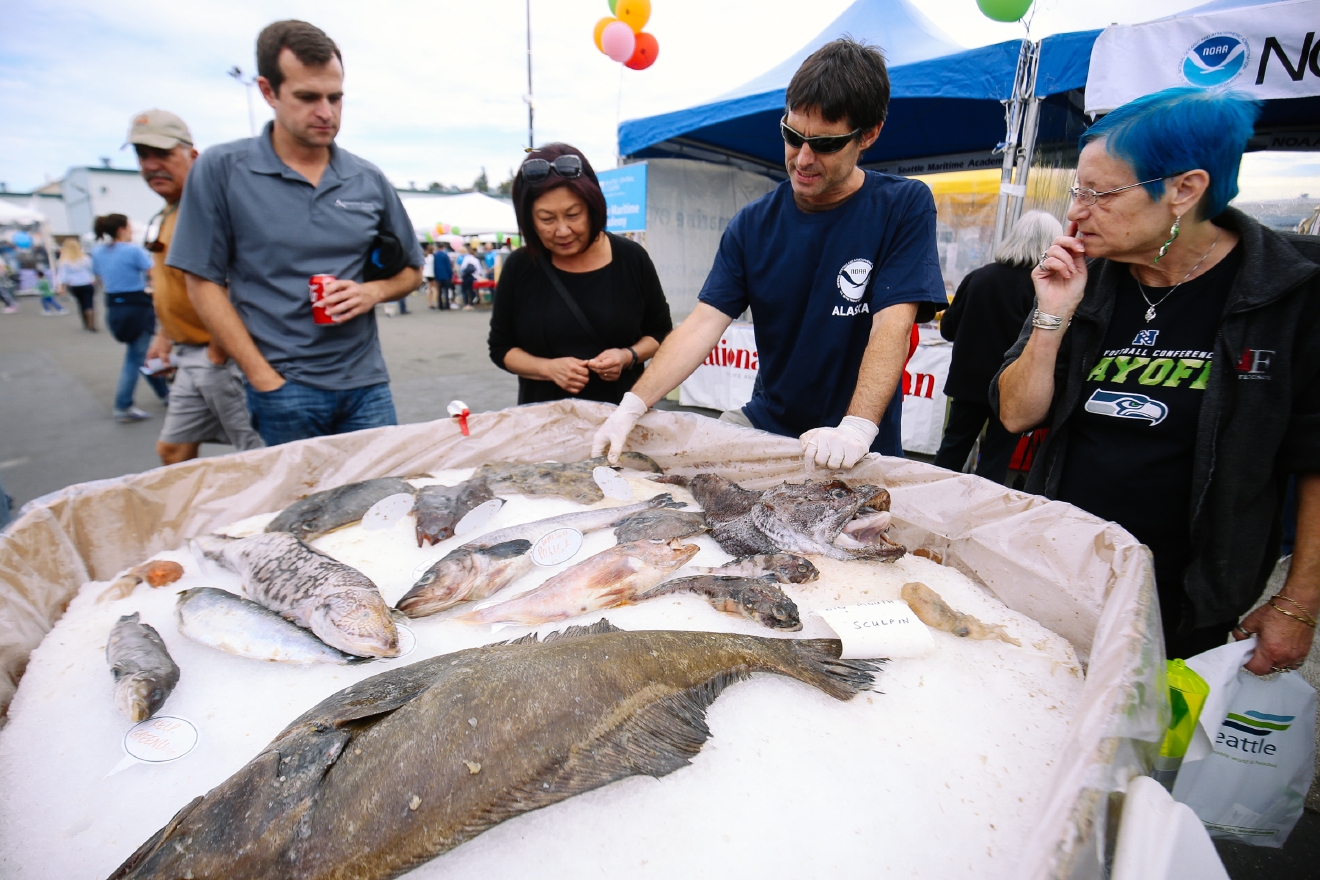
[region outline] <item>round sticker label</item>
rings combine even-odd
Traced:
[[[534,563],[543,566],[554,566],[570,560],[582,546],[583,540],[582,532],[571,528],[560,528],[547,533],[534,543],[531,550],[531,556]]]
[[[502,507],[505,499],[494,498],[479,505],[468,512],[456,525],[454,531],[455,536],[460,536],[483,528],[489,521]]]
[[[414,499],[412,495],[405,493],[399,493],[385,497],[370,507],[361,519],[361,527],[368,530],[378,530],[388,528],[408,513],[413,507]]]
[[[437,562],[444,557],[439,556],[418,564],[413,570],[412,575],[414,584],[418,580]]]
[[[613,469],[603,466],[593,468],[593,477],[595,482],[602,491],[606,497],[617,500],[630,501],[634,498],[633,488],[626,479]]]
[[[196,727],[185,719],[173,716],[158,716],[134,725],[125,736],[123,746],[128,755],[140,761],[148,763],[165,763],[181,758],[196,746],[199,736]]]
[[[417,642],[416,637],[412,630],[407,626],[396,624],[400,652],[397,659],[406,656],[412,652],[416,647]]]

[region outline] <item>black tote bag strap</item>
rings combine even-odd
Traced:
[[[607,347],[585,314],[557,276],[546,263],[534,256],[532,257],[550,282],[568,309],[590,338],[593,343],[603,351]]]

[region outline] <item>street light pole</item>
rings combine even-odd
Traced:
[[[526,12],[527,46],[527,78],[528,86],[526,100],[528,107],[528,150],[535,149],[534,140],[534,115],[532,69],[532,38],[530,15],[530,0],[525,0]]]
[[[253,108],[251,89],[255,86],[255,78],[244,79],[242,70],[237,66],[235,66],[226,72],[239,83],[244,85],[247,104],[251,135],[255,137],[257,133]]]

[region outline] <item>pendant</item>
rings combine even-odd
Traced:
[[[1145,314],[1145,321],[1148,323],[1154,319],[1156,315],[1154,304],[1148,308]]]

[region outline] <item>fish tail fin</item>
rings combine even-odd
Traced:
[[[792,653],[796,662],[781,670],[785,674],[818,688],[836,699],[847,701],[862,691],[870,689],[875,684],[875,674],[884,660],[841,659],[842,643],[837,639],[808,639],[804,640],[784,640],[784,644]]]
[[[661,475],[648,478],[653,482],[676,485],[687,488],[691,479],[683,475],[673,474]]]
[[[121,880],[130,876],[182,823],[187,816],[204,800],[204,796],[197,796],[174,815],[169,822],[146,841],[110,876],[107,880]]]

